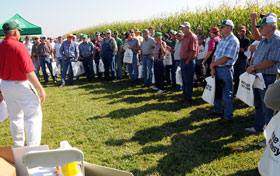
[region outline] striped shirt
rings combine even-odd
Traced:
[[[271,60],[276,61],[276,64],[268,68],[261,70],[256,70],[256,72],[264,74],[277,74],[277,65],[279,64],[280,58],[280,36],[279,36],[274,33],[268,41],[266,38],[263,38],[259,44],[257,49],[254,54],[254,61],[253,65],[259,64],[267,60]]]
[[[240,48],[240,44],[238,38],[232,34],[227,37],[225,37],[221,40],[217,46],[216,50],[214,54],[215,58],[215,62],[219,60],[223,57],[227,57],[232,58],[225,63],[221,65],[223,66],[230,65],[234,65],[234,64],[236,61],[237,60]]]

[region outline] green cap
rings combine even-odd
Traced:
[[[263,18],[260,23],[256,26],[258,28],[265,25],[265,24],[272,23],[276,23],[277,21],[277,19],[273,17],[269,16],[270,17]]]
[[[15,21],[12,21],[5,23],[2,27],[4,31],[8,31],[12,30],[17,29],[20,31],[22,31],[19,27],[19,26]]]
[[[82,38],[87,38],[87,36],[88,35],[84,34],[83,33]]]
[[[160,32],[155,32],[154,37],[153,35],[154,38],[158,36],[162,37],[162,33]]]

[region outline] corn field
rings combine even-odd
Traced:
[[[131,29],[146,29],[150,26],[155,26],[156,30],[165,33],[170,29],[179,30],[179,26],[185,21],[189,21],[192,26],[192,30],[195,31],[198,26],[202,27],[204,30],[204,35],[207,35],[207,31],[221,23],[224,19],[229,19],[233,21],[235,26],[234,33],[237,34],[239,26],[244,25],[249,29],[247,34],[251,39],[250,26],[251,28],[250,14],[253,12],[258,12],[264,14],[271,12],[275,13],[278,17],[280,14],[280,2],[271,2],[264,5],[260,5],[257,1],[247,2],[247,6],[237,6],[231,7],[225,4],[221,5],[217,8],[213,9],[209,8],[201,9],[191,12],[185,11],[168,15],[164,15],[163,17],[155,17],[151,19],[142,21],[122,22],[114,22],[116,23],[98,25],[87,29],[78,30],[73,32],[78,34],[81,33],[90,34],[88,35],[93,36],[96,31],[102,32],[107,30],[105,29],[111,29],[111,31],[127,32]],[[259,17],[258,21],[262,20]]]

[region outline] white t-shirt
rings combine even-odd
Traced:
[[[53,42],[49,44],[53,47],[52,48],[53,50],[56,43]]]
[[[27,48],[30,56],[31,56],[32,47],[33,45],[31,43],[27,44],[26,43],[24,44]]]
[[[61,57],[62,57],[60,53],[60,48],[62,44],[56,43],[55,42],[54,48],[56,52],[56,58]]]
[[[198,60],[204,59],[205,57],[204,58],[205,54],[204,52],[206,51],[203,45],[199,45],[199,52],[198,57],[197,55]]]

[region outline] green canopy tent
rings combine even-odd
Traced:
[[[4,35],[2,27],[6,22],[13,21],[17,22],[22,30],[20,33],[22,35],[31,35],[42,34],[42,30],[41,27],[35,25],[29,22],[23,18],[18,14],[14,15],[13,17],[1,24],[0,25],[0,36],[3,36]]]

